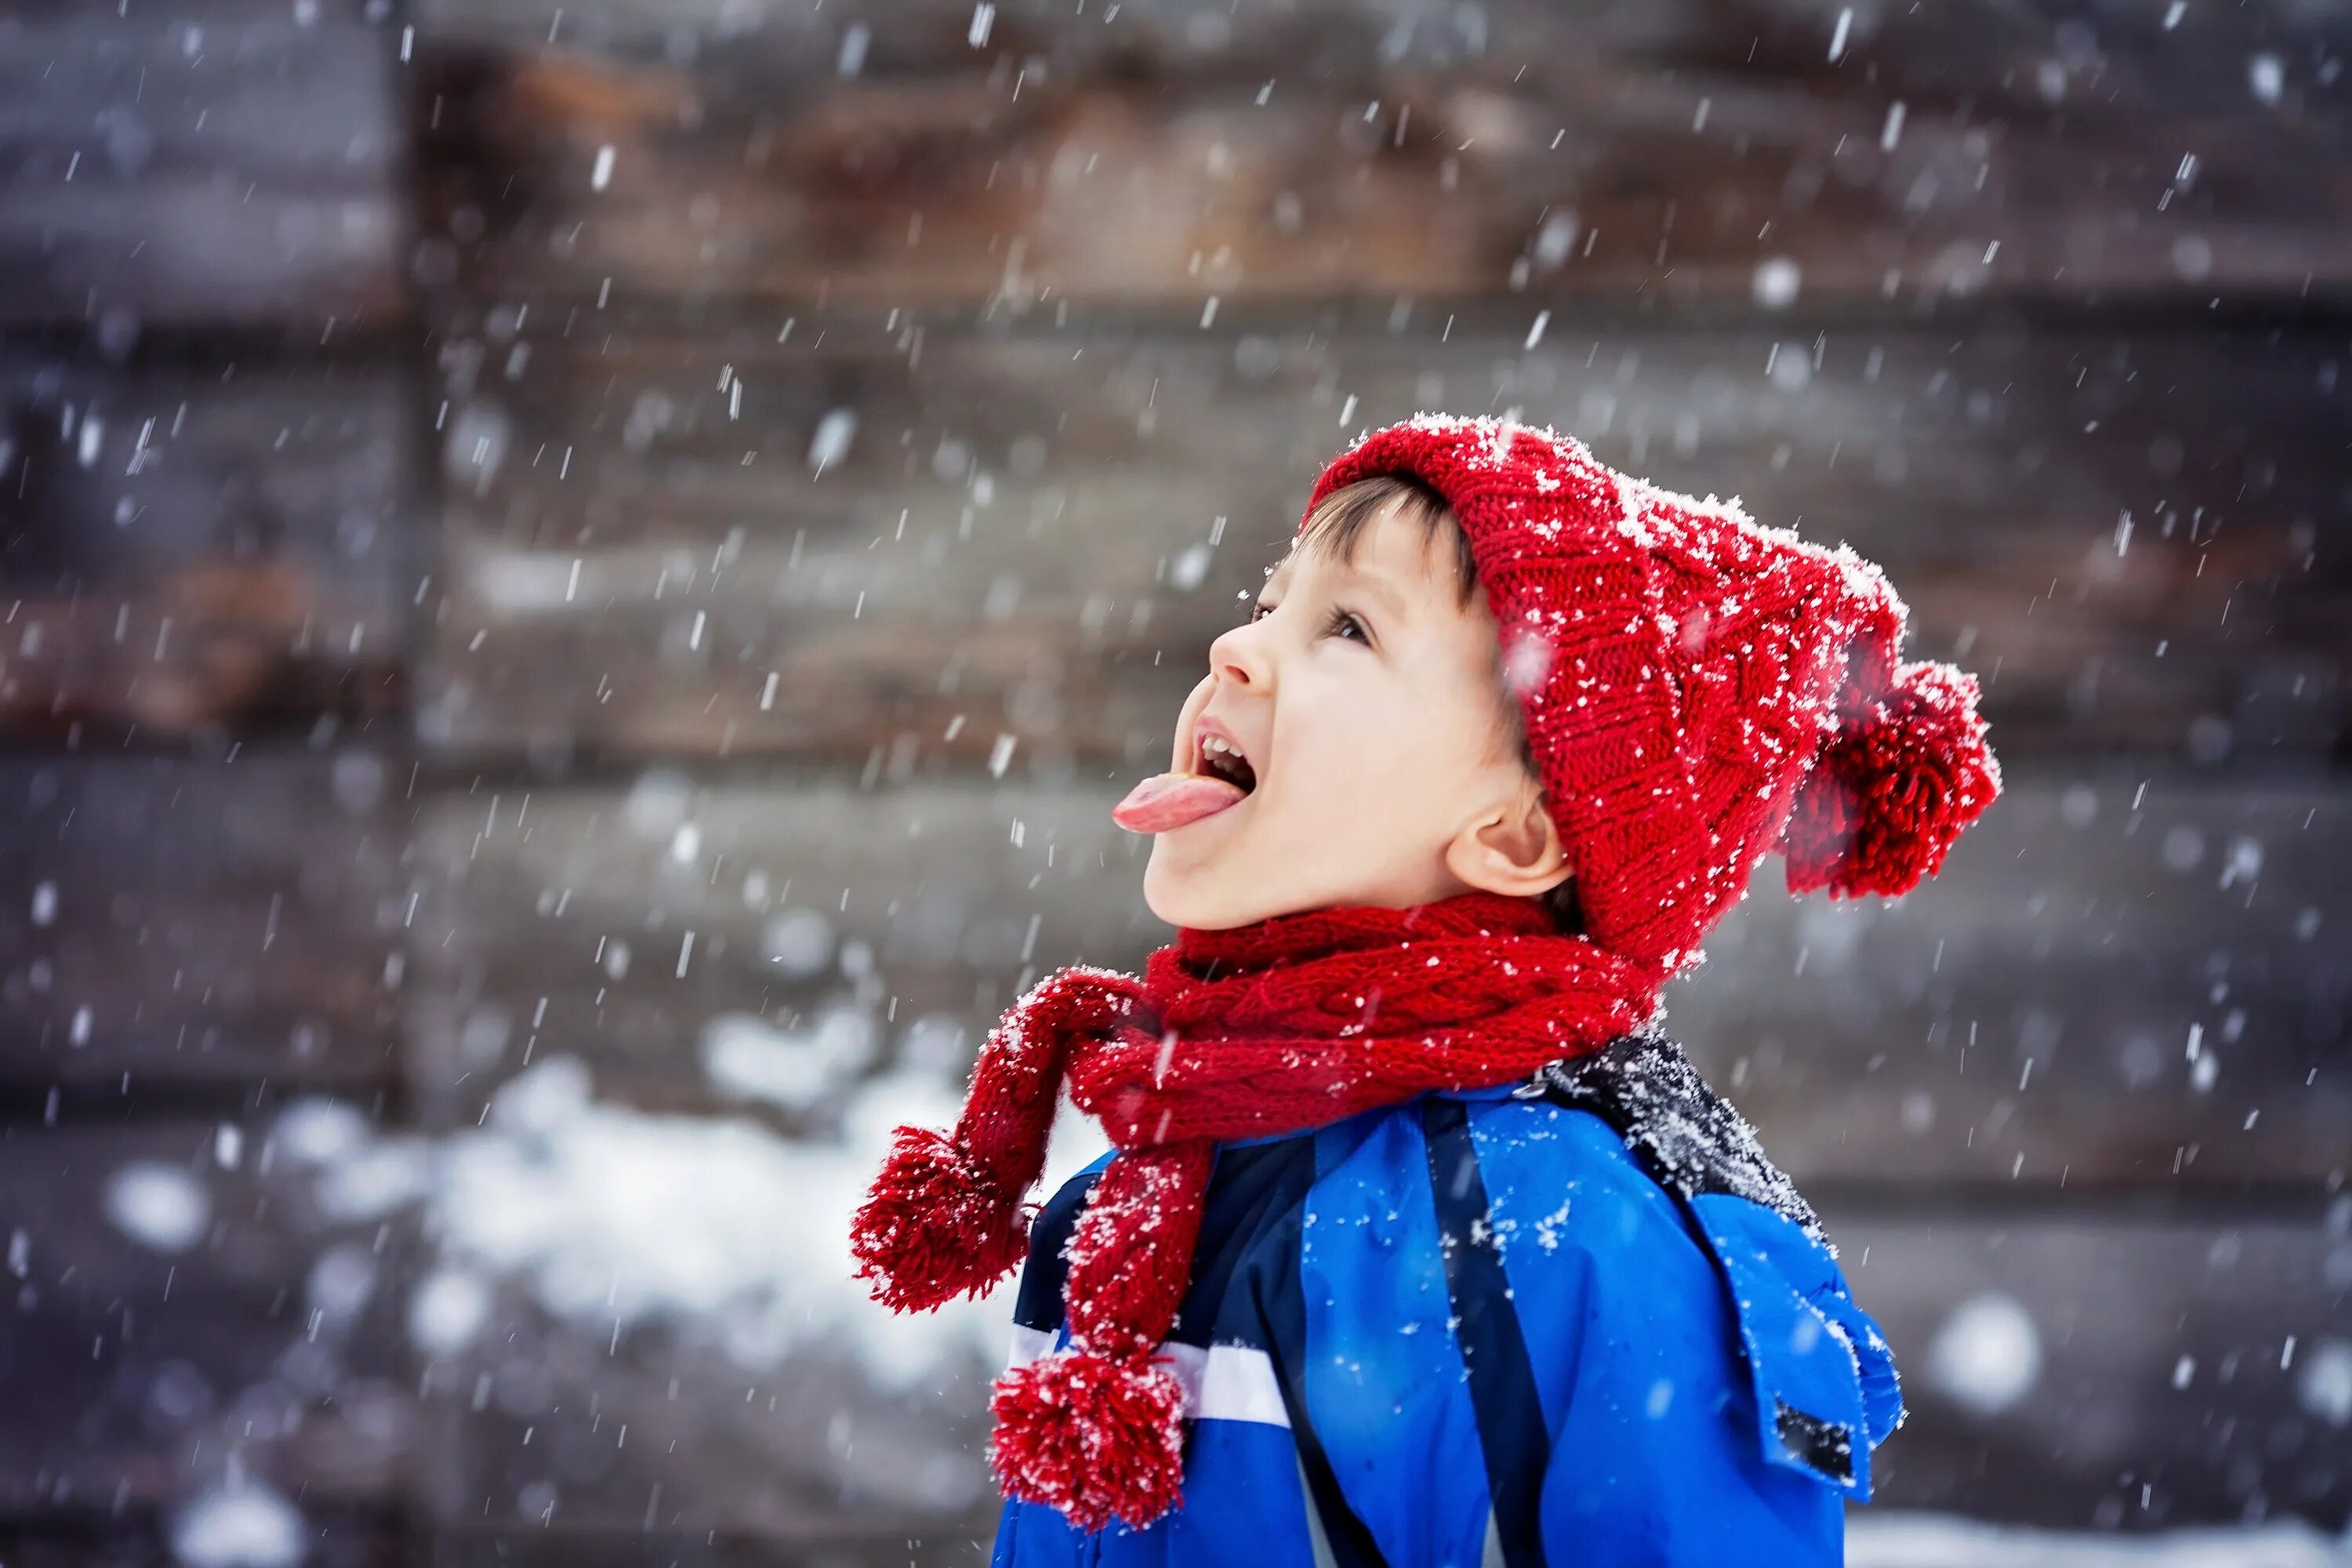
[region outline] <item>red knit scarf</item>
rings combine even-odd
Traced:
[[[1663,973],[1554,930],[1536,901],[1475,893],[1410,910],[1352,908],[1288,916],[1227,931],[1187,931],[1149,958],[1142,979],[1080,965],[1050,975],[1010,1009],[982,1047],[965,1105],[951,1133],[900,1125],[888,1158],[852,1225],[852,1248],[877,1299],[898,1310],[929,1310],[961,1294],[981,1295],[1024,1259],[1032,1206],[1022,1202],[1041,1173],[1059,1088],[1101,1123],[1118,1152],[1091,1190],[1067,1248],[1066,1309],[1073,1343],[1004,1373],[994,1385],[992,1458],[1003,1496],[1047,1503],[1089,1532],[1116,1517],[1139,1529],[1181,1500],[1183,1389],[1153,1354],[1171,1327],[1187,1287],[1215,1141],[1305,1131],[1433,1090],[1484,1088],[1523,1079],[1549,1062],[1587,1054],[1651,1018]]]

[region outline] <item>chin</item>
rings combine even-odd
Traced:
[[[1204,896],[1198,885],[1200,876],[1161,872],[1159,868],[1157,854],[1147,868],[1143,881],[1143,900],[1155,917],[1171,926],[1201,930],[1222,929],[1213,918],[1215,899]]]
[[[1236,878],[1215,863],[1176,868],[1163,851],[1164,839],[1156,844],[1143,876],[1143,899],[1155,917],[1172,926],[1202,931],[1228,930],[1264,919],[1273,910],[1260,906],[1265,891],[1262,882],[1247,889],[1227,885]]]

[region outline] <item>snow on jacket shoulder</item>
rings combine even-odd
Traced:
[[[1849,1290],[1811,1211],[1668,1039],[1650,1032],[1517,1087],[1422,1097],[1303,1133],[1219,1144],[1188,1295],[1163,1350],[1188,1392],[1183,1503],[1146,1529],[1080,1533],[1051,1508],[1011,1501],[1001,1516],[991,1568],[1249,1563],[1255,1568],[1685,1567],[1748,1562],[1801,1568],[1842,1562],[1843,1503],[1868,1499],[1871,1453],[1902,1414],[1890,1351]],[[1108,1153],[1065,1184],[1037,1215],[1015,1302],[1013,1363],[1066,1342],[1061,1250]]]

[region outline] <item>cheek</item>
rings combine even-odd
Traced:
[[[1485,736],[1443,705],[1447,700],[1436,693],[1397,690],[1335,696],[1300,714],[1293,731],[1278,738],[1276,759],[1282,808],[1313,813],[1329,828],[1350,826],[1415,840],[1447,832],[1474,778]]]
[[[1411,745],[1399,733],[1410,734],[1411,721],[1396,712],[1394,705],[1368,700],[1365,693],[1342,687],[1328,695],[1306,700],[1277,718],[1275,775],[1286,797],[1307,796],[1317,800],[1347,799],[1359,792],[1350,786],[1391,780],[1402,771]]]

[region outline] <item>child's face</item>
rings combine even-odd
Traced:
[[[1350,561],[1316,543],[1296,548],[1268,579],[1251,620],[1226,632],[1211,647],[1210,669],[1181,710],[1171,764],[1176,773],[1243,773],[1222,760],[1203,765],[1202,741],[1216,736],[1244,758],[1248,794],[1223,810],[1158,834],[1143,882],[1147,903],[1162,921],[1192,929],[1228,929],[1276,915],[1349,905],[1407,907],[1476,889],[1534,897],[1565,879],[1559,840],[1507,725],[1496,627],[1482,590],[1464,603],[1446,532],[1385,511],[1364,526]]]

